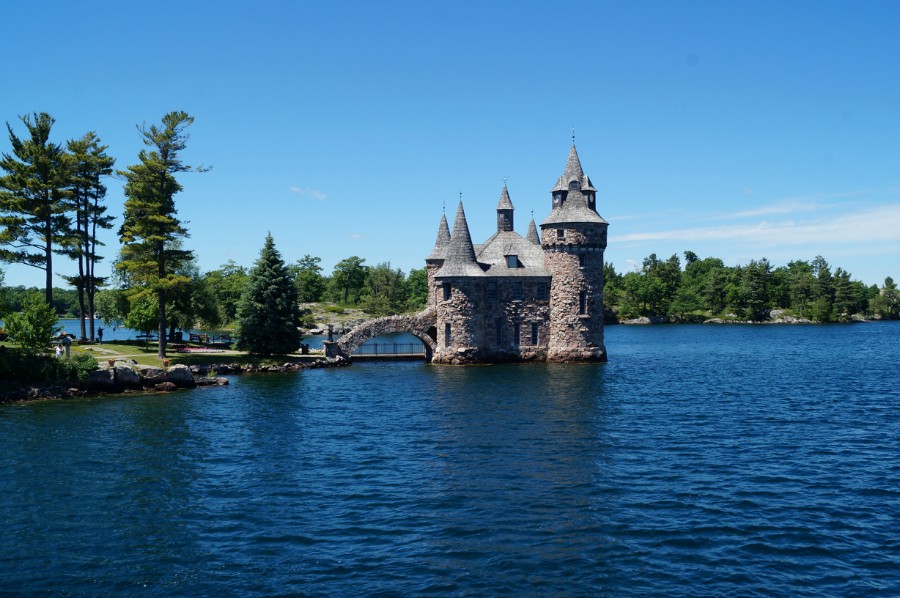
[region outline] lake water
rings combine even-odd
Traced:
[[[348,368],[234,377],[230,386],[162,395],[132,395],[0,406],[0,513],[0,593],[83,595],[457,595],[899,595],[900,586],[900,322],[827,326],[692,326],[608,327],[609,364],[440,367],[413,362],[359,363]]]

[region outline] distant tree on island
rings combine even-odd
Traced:
[[[604,309],[608,320],[627,319],[642,316],[669,319],[673,321],[701,321],[714,317],[755,321],[765,320],[773,310],[780,310],[788,315],[820,322],[846,321],[857,315],[873,315],[887,319],[897,319],[900,315],[890,309],[897,292],[891,290],[886,280],[884,289],[868,288],[861,282],[852,280],[850,273],[839,267],[834,270],[821,255],[810,261],[792,261],[785,267],[773,267],[765,258],[729,268],[718,258],[700,259],[694,252],[686,251],[684,270],[676,254],[663,262],[654,253],[645,259],[641,269],[621,275],[608,262],[604,267]]]
[[[237,348],[256,355],[270,355],[290,353],[298,349],[301,337],[298,327],[301,317],[296,286],[294,280],[274,244],[273,237],[268,234],[258,260],[250,271],[246,288],[241,298],[238,311]]]
[[[47,304],[51,306],[53,298],[53,254],[58,250],[69,227],[68,206],[65,200],[69,178],[64,148],[50,141],[50,132],[56,119],[44,112],[20,117],[28,132],[28,136],[20,139],[7,122],[8,134],[13,153],[1,153],[0,167],[7,175],[0,177],[0,224],[4,227],[0,232],[0,260],[27,265],[45,271],[44,297]]]
[[[131,301],[154,293],[157,299],[158,311],[159,359],[166,358],[167,309],[168,294],[190,282],[190,277],[178,273],[178,267],[193,258],[192,252],[182,248],[180,243],[189,233],[177,217],[174,196],[183,189],[174,175],[181,172],[202,171],[183,164],[179,154],[185,149],[188,136],[185,131],[195,120],[184,112],[171,112],[162,117],[162,127],[154,125],[137,127],[148,150],[140,150],[139,162],[118,173],[126,179],[124,221],[119,233],[121,245],[120,258],[116,265],[129,285],[127,290]]]
[[[334,268],[331,278],[331,292],[334,299],[343,303],[358,302],[366,280],[368,267],[364,263],[366,259],[356,256],[352,256],[337,263]]]

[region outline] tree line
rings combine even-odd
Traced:
[[[652,254],[643,260],[642,267],[621,275],[608,262],[604,267],[604,307],[607,319],[612,321],[640,317],[663,318],[683,322],[701,321],[714,317],[752,321],[765,321],[773,310],[782,310],[783,314],[819,322],[849,321],[855,316],[900,319],[900,292],[891,277],[886,278],[882,286],[875,285],[867,286],[841,267],[834,268],[820,255],[811,261],[797,260],[775,268],[767,259],[752,260],[746,265],[726,266],[721,259],[713,257],[701,259],[693,252],[687,250],[684,254],[684,268],[677,254],[663,260]]]

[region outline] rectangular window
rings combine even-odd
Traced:
[[[565,239],[565,229],[557,229],[557,240],[561,240]]]
[[[532,323],[531,330],[531,345],[538,345],[538,339],[539,325],[536,323]]]
[[[515,282],[512,286],[512,300],[522,300],[522,282]]]
[[[579,263],[579,267],[584,269],[585,265],[585,257],[587,257],[583,254],[579,254],[578,257]]]
[[[520,324],[515,322],[513,327],[514,333],[514,339],[513,343],[515,347],[520,345]]]
[[[486,301],[491,302],[496,301],[497,290],[497,286],[495,282],[488,282],[486,286]]]
[[[536,290],[536,299],[542,301],[548,299],[548,285],[545,283],[538,283]]]
[[[496,343],[498,347],[502,345],[502,327],[503,319],[497,319],[495,323],[496,333]]]
[[[448,301],[451,297],[451,285],[448,283],[444,283],[443,286],[443,299]]]
[[[517,256],[515,255],[510,255],[506,256],[507,263],[507,267],[510,268],[516,268],[518,267],[518,263]]]
[[[581,291],[579,294],[579,314],[583,315],[587,313],[586,308],[587,308],[586,297],[586,291]]]
[[[444,341],[445,347],[451,347],[451,323],[445,323],[444,335],[445,337]]]

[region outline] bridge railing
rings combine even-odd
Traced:
[[[425,355],[425,346],[420,342],[410,342],[408,343],[374,343],[364,344],[357,349],[352,355]]]

